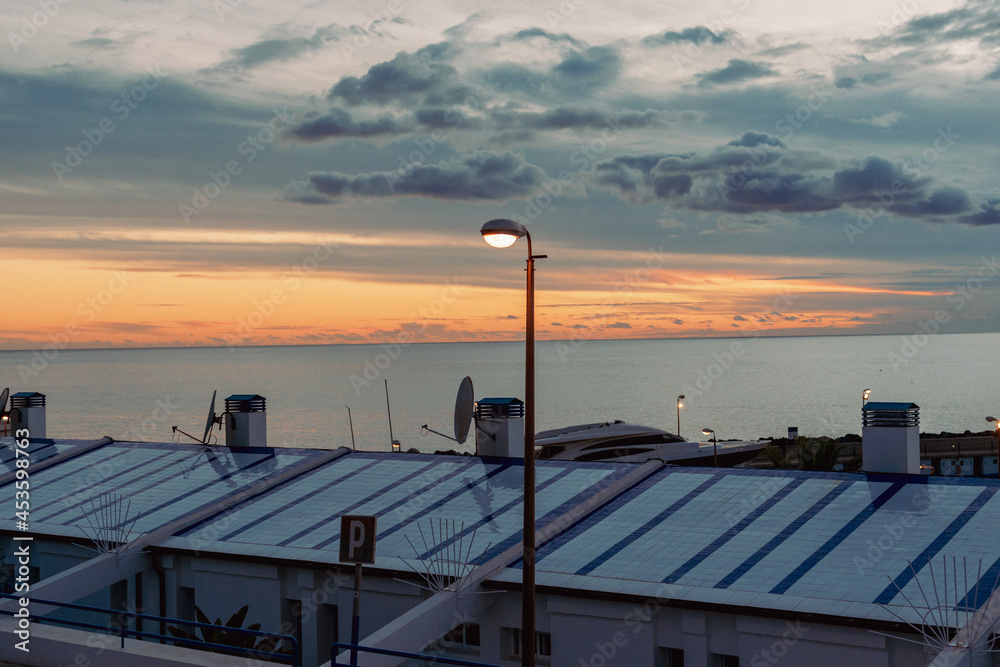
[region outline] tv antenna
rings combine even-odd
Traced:
[[[219,415],[215,415],[215,403],[217,390],[215,390],[212,397],[207,418],[203,436],[200,439],[180,429],[176,426],[172,426],[172,431],[175,443],[178,441],[177,433],[182,434],[203,445],[208,446],[212,446],[217,444],[217,437],[212,433],[213,427],[217,424],[221,429],[226,412]]]
[[[7,435],[9,426],[10,414],[6,409],[6,406],[9,394],[9,388],[5,388],[0,394],[0,429],[3,435]]]
[[[454,437],[436,431],[425,424],[421,428],[421,434],[426,436],[426,432],[431,432],[461,444],[466,441],[471,426],[474,404],[474,393],[471,378],[467,376],[461,382],[457,393],[454,414]]]

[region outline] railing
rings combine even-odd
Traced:
[[[218,630],[257,637],[278,638],[289,641],[292,647],[292,654],[238,647],[148,632],[136,629],[129,629],[124,621],[117,629],[88,622],[31,615],[25,618],[38,622],[63,625],[104,631],[108,634],[120,635],[122,649],[127,636],[132,636],[138,639],[146,638],[164,640],[177,644],[183,644],[198,648],[214,648],[234,654],[245,654],[268,659],[273,658],[290,662],[291,667],[299,667],[299,650],[298,641],[294,636],[204,623],[90,606],[71,603],[30,598],[31,605],[42,605],[90,612],[103,613],[121,619],[130,618]],[[23,596],[0,593],[0,599],[18,599]],[[14,616],[16,612],[12,611],[0,610],[3,615]]]
[[[463,667],[499,667],[491,664],[441,656],[431,656],[422,654],[343,643],[333,643],[330,651],[331,659],[331,667],[341,666],[346,667],[351,667],[353,663],[337,663],[337,655],[340,650],[352,650],[352,655],[356,652],[371,653],[390,656],[408,658],[422,662],[462,666]]]

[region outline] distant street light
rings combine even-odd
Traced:
[[[683,406],[683,402],[682,402],[686,395],[679,395],[677,398],[677,404],[676,402],[677,410],[677,434],[680,438],[680,410]]]
[[[862,398],[862,407],[864,407],[867,401],[868,400],[872,390],[870,389],[866,389],[863,391]]]
[[[533,255],[530,235],[525,227],[515,221],[507,219],[494,219],[485,223],[480,229],[485,241],[493,247],[502,248],[510,247],[520,238],[524,237],[527,241],[526,322],[524,438],[524,495],[522,599],[521,656],[522,667],[534,667],[535,663],[535,472],[534,467],[535,427],[534,328],[534,260],[547,257],[546,255]]]
[[[705,435],[712,434],[713,450],[713,455],[714,465],[717,469],[718,466],[717,453],[717,440],[716,433],[711,429],[707,428],[703,428],[701,432]]]

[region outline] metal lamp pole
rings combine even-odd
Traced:
[[[534,445],[535,441],[534,312],[534,259],[547,258],[547,255],[533,255],[530,235],[525,227],[514,221],[505,219],[496,219],[483,224],[481,232],[487,242],[495,247],[508,247],[521,237],[526,238],[528,246],[526,289],[525,409],[524,458],[524,494],[522,596],[521,667],[535,667],[535,659],[535,460]]]
[[[686,395],[678,395],[676,404],[677,408],[677,434],[680,438],[680,409],[684,406],[682,402]]]
[[[713,429],[704,428],[701,432],[705,435],[712,434],[713,450],[713,457],[714,467],[718,468],[717,451],[717,438],[716,434]]]

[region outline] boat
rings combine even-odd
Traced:
[[[632,424],[619,420],[605,422],[584,424],[539,432],[535,435],[536,458],[560,460],[642,462],[652,459],[659,459],[671,464],[685,466],[710,466],[717,465],[721,467],[731,467],[751,460],[757,456],[767,443],[760,441],[720,441],[716,443],[687,441],[675,434],[652,427]]]

